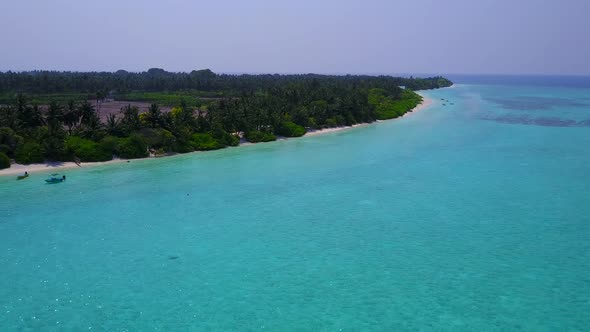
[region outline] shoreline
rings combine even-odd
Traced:
[[[8,168],[0,170],[0,176],[11,176],[20,175],[27,171],[29,174],[34,173],[42,173],[52,171],[56,171],[111,164],[142,160],[153,159],[155,157],[145,157],[147,158],[129,159],[115,159],[103,162],[83,162],[78,165],[73,162],[50,162],[38,164],[31,164],[27,165],[19,164],[13,164]],[[350,126],[344,126],[310,131],[300,137],[310,137],[333,133],[356,128],[363,127],[386,121],[394,120],[410,116],[411,114],[429,107],[433,104],[433,100],[427,97],[418,91],[417,93],[423,98],[423,102],[400,117],[386,120],[378,120],[372,123],[363,123]],[[255,145],[260,143],[243,142],[236,147],[241,147]],[[286,138],[288,137],[281,137],[276,140],[298,139],[299,137]],[[201,153],[207,151],[195,151],[189,153]]]

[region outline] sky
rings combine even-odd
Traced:
[[[363,0],[303,0],[293,1],[271,0],[207,0],[105,0],[95,1],[73,0],[2,0],[0,4],[0,70],[31,70],[114,71],[119,69],[142,71],[155,67],[171,71],[186,71],[208,68],[215,72],[242,73],[418,74],[543,74],[590,75],[590,0]]]

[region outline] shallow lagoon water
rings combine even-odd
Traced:
[[[586,88],[554,88],[547,86],[460,85],[425,93],[435,101],[432,107],[403,118],[337,133],[203,153],[65,171],[68,181],[47,186],[41,173],[22,181],[0,177],[0,329],[4,331],[295,330],[357,331],[362,330],[586,330],[590,324],[590,146],[590,90]]]

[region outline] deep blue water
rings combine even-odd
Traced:
[[[411,330],[484,331],[584,331],[590,326],[590,88],[559,83],[528,84],[469,82],[458,80],[456,87],[424,93],[435,101],[432,107],[403,118],[332,134],[181,156],[67,171],[67,183],[46,186],[40,173],[18,182],[12,178],[0,177],[0,331],[272,330],[381,331]]]

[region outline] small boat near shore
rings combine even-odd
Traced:
[[[64,175],[60,177],[59,174],[52,174],[49,178],[45,180],[45,182],[51,184],[65,182],[66,180],[66,176]]]
[[[29,176],[28,172],[25,172],[24,175],[21,175],[17,176],[17,180],[22,180],[28,178]]]

